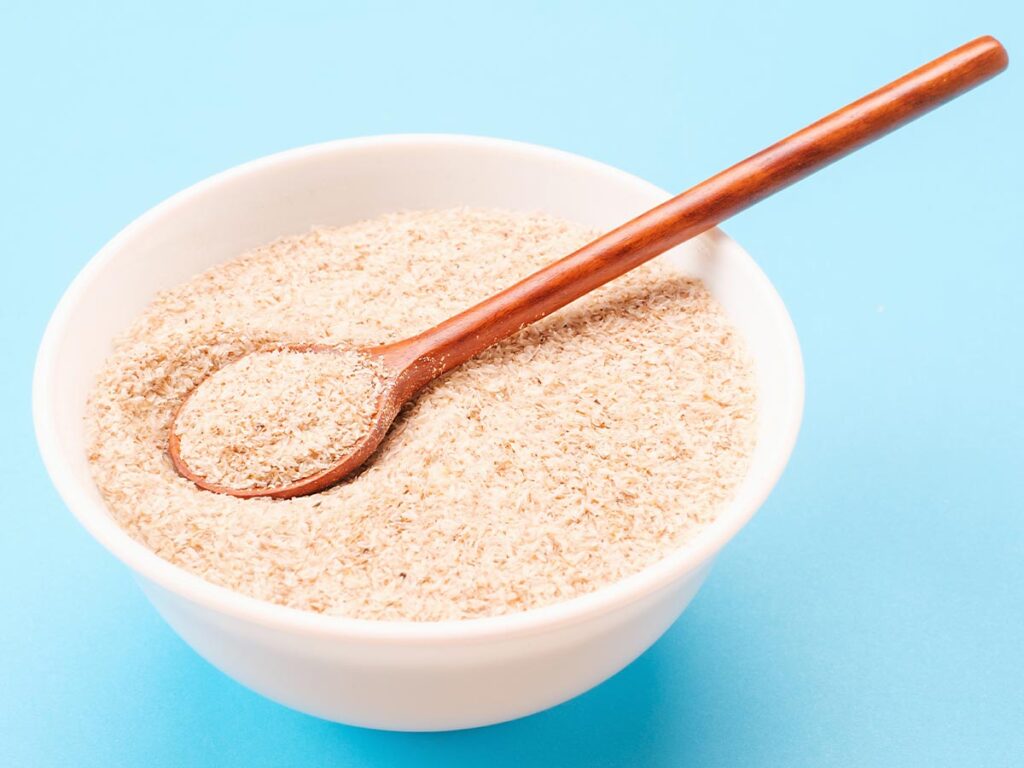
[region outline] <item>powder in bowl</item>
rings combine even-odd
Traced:
[[[192,472],[214,485],[238,490],[286,486],[330,468],[365,434],[375,411],[382,384],[381,362],[356,350],[341,348],[330,351],[303,351],[285,348],[251,353],[217,371],[201,383],[184,403],[174,424],[181,458]]]
[[[365,347],[407,339],[593,240],[597,232],[547,215],[461,208],[398,213],[289,236],[241,254],[158,296],[117,343],[93,390],[88,417],[91,471],[113,517],[132,537],[169,562],[209,581],[255,598],[298,609],[365,619],[428,621],[496,616],[544,606],[586,594],[648,567],[692,541],[728,504],[746,472],[756,436],[756,380],[742,341],[705,285],[657,258],[485,351],[426,388],[400,415],[376,455],[359,474],[319,494],[289,499],[242,499],[201,490],[174,470],[166,451],[171,420],[185,397],[209,374],[244,355],[273,346],[308,343]]]

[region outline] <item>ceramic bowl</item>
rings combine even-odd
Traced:
[[[796,440],[803,407],[803,372],[797,337],[780,297],[750,256],[720,230],[713,230],[660,257],[705,282],[743,336],[756,364],[759,393],[759,438],[749,472],[729,506],[690,545],[633,576],[588,595],[548,607],[494,618],[426,623],[365,621],[310,613],[270,604],[218,587],[163,560],[132,539],[114,522],[90,477],[86,459],[83,414],[87,393],[116,335],[125,329],[155,294],[256,245],[318,225],[341,225],[400,209],[484,206],[544,212],[606,230],[663,201],[669,194],[634,175],[555,149],[496,139],[441,135],[406,135],[344,140],[284,152],[223,172],[176,195],[147,212],[110,241],[82,270],[56,308],[39,349],[34,386],[34,418],[43,460],[64,502],[85,528],[131,571],[165,621],[204,658],[244,685],[289,707],[334,721],[382,729],[439,730],[478,726],[516,718],[556,705],[600,683],[644,652],[679,616],[703,582],[718,552],[754,514],[781,475]]]

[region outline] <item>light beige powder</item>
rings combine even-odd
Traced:
[[[175,473],[165,453],[170,418],[182,400],[204,377],[231,360],[269,344],[313,342],[359,346],[391,342],[419,332],[582,245],[595,233],[547,216],[469,209],[394,214],[349,226],[284,238],[214,268],[157,298],[120,341],[98,381],[89,407],[93,475],[115,518],[132,536],[162,557],[210,581],[254,597],[302,609],[372,619],[436,620],[491,616],[542,606],[587,593],[638,571],[688,543],[721,509],[746,471],[755,436],[755,382],[740,340],[703,286],[654,260],[492,348],[425,390],[399,418],[379,453],[358,476],[317,495],[287,500],[242,500],[202,491]]]
[[[354,349],[339,348],[335,351],[305,352],[287,349],[253,353],[214,373],[193,391],[174,422],[181,458],[193,473],[213,484],[232,489],[283,487],[332,467],[367,431],[382,387],[383,373],[380,362]]]

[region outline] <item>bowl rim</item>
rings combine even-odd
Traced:
[[[67,288],[49,320],[37,353],[32,390],[34,428],[43,462],[61,498],[83,527],[107,550],[145,580],[198,605],[242,621],[277,630],[331,638],[347,638],[399,644],[422,644],[489,641],[550,631],[600,616],[652,595],[706,565],[751,518],[768,497],[789,462],[800,428],[804,403],[804,369],[796,331],[781,298],[759,266],[740,245],[736,245],[769,298],[772,315],[764,320],[774,325],[793,381],[781,436],[766,471],[759,475],[748,506],[731,505],[685,546],[636,573],[590,593],[539,608],[498,616],[458,620],[426,621],[372,620],[316,613],[271,603],[216,585],[165,560],[134,539],[115,522],[105,505],[93,499],[76,479],[61,444],[56,417],[45,399],[57,367],[56,351],[80,301],[104,267],[133,235],[201,194],[266,169],[322,155],[391,147],[472,148],[539,157],[555,164],[571,165],[668,198],[670,193],[630,173],[586,157],[555,148],[507,139],[457,134],[422,134],[412,133],[342,139],[299,147],[258,158],[215,174],[188,187],[150,208],[120,231],[89,260]]]

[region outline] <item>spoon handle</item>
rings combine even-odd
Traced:
[[[591,291],[797,181],[971,89],[1007,68],[1008,54],[997,40],[987,35],[963,45],[740,162],[623,225],[486,300],[419,335],[379,350],[404,366],[421,361],[421,383],[450,370],[486,348]]]

